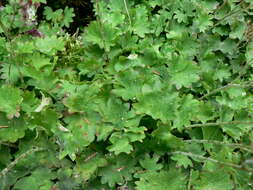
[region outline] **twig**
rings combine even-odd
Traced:
[[[0,18],[0,26],[2,29],[4,34],[9,41],[11,39],[11,35],[10,37],[9,32],[1,20]]]
[[[102,21],[101,17],[102,19],[101,12],[99,2],[100,1],[96,0],[95,2],[97,13],[97,17],[100,28],[100,33],[102,40],[101,38],[104,48],[105,52],[104,57],[105,62],[108,62],[109,58],[108,59],[107,48],[105,38],[105,34],[103,25]]]
[[[248,124],[253,124],[253,122],[241,121],[230,121],[228,122],[220,122],[212,123],[198,124],[194,124],[184,127],[187,129],[189,129],[199,127],[204,127],[213,126],[226,125],[230,125],[243,124],[247,125]]]
[[[9,128],[9,126],[0,126],[0,129],[7,128]]]
[[[192,170],[190,170],[189,181],[188,179],[187,189],[190,190],[191,190],[191,184],[192,174]]]
[[[235,8],[229,13],[220,19],[217,23],[213,25],[210,29],[212,29],[218,25],[227,18],[242,11],[246,11],[249,7],[250,9],[250,5],[245,8],[237,10],[234,10],[241,5],[244,1],[245,0],[243,0],[238,4],[237,4]]]
[[[99,153],[97,152],[96,152],[92,154],[85,159],[84,162],[86,162],[95,157],[97,157],[95,156]]]
[[[216,94],[216,93],[221,91],[224,90],[235,87],[240,87],[245,88],[253,85],[253,80],[249,80],[251,81],[248,81],[243,84],[234,84],[230,83],[226,85],[216,89],[199,98],[199,100],[201,100],[211,95]]]
[[[0,142],[0,145],[8,146],[9,147],[15,148],[18,147],[13,144],[8,143],[4,142]]]
[[[244,166],[235,164],[234,163],[230,163],[221,161],[207,157],[206,157],[199,155],[188,152],[176,151],[174,152],[170,152],[167,154],[178,154],[186,156],[193,157],[203,160],[208,161],[222,165],[228,166],[231,167],[242,170],[247,171],[253,173],[253,169],[249,168],[245,168]]]
[[[224,0],[222,4],[218,7],[217,8],[214,12],[215,14],[217,12],[221,9],[227,4],[228,0]]]
[[[222,145],[234,147],[237,147],[249,152],[253,153],[253,151],[251,147],[246,145],[234,143],[228,143],[220,141],[212,140],[204,140],[192,139],[190,140],[184,140],[184,142],[194,143],[203,144],[213,144]]]
[[[9,64],[8,71],[8,83],[11,84],[11,79],[10,74],[11,76],[11,70],[12,64]]]
[[[15,20],[16,15],[18,15],[17,6],[16,5],[18,4],[14,4],[13,7],[13,11],[12,18],[10,22],[10,27],[8,28],[12,28]]]
[[[12,162],[4,169],[0,172],[0,176],[5,176],[18,162],[28,156],[31,155],[31,154],[36,152],[46,150],[43,148],[42,148],[37,147],[33,148],[22,154],[18,157]]]
[[[126,0],[122,0],[124,1],[124,4],[126,11],[129,21],[130,26],[132,26],[131,18],[128,10]]]
[[[237,80],[241,78],[243,76],[244,72],[246,72],[250,66],[249,64],[245,63],[245,64],[241,70],[240,71],[238,75],[231,83],[232,83]],[[253,59],[252,59],[247,62],[250,63]]]

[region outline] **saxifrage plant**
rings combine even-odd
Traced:
[[[64,30],[72,21],[74,15],[72,9],[59,10],[45,9],[45,20],[37,24],[24,19],[20,1],[14,0],[1,8],[0,23],[1,32],[0,45],[1,78],[0,99],[0,126],[1,154],[0,165],[1,169],[0,189],[6,190],[10,189],[19,190],[29,189],[40,190],[100,190],[104,189],[171,190],[252,190],[253,117],[252,74],[253,55],[252,26],[253,4],[252,0],[175,0],[171,1],[155,0],[116,0],[104,1],[94,0],[94,9],[97,19],[89,24],[81,34],[68,35]],[[36,9],[36,3],[47,3],[44,1],[21,1]]]

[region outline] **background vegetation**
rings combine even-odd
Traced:
[[[89,2],[81,1],[11,0],[3,3],[0,9],[0,171],[0,190],[27,190],[134,190],[251,190],[253,181],[253,131],[253,97],[252,93],[253,75],[253,45],[252,36],[253,0],[126,0],[92,1],[92,14]]]

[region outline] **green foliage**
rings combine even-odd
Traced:
[[[73,17],[75,16],[73,8],[69,8],[67,7],[63,10],[61,9],[57,9],[59,10],[54,11],[49,7],[45,7],[44,15],[46,16],[46,20],[54,22],[53,23],[53,24],[58,26],[59,24],[59,27],[63,27],[64,26],[69,27],[70,23],[73,22]]]
[[[186,183],[185,176],[186,175],[182,174],[179,170],[177,170],[174,168],[169,171],[165,170],[159,171],[161,172],[150,171],[146,173],[140,175],[140,181],[138,181],[136,182],[138,190],[144,190],[149,189],[151,188],[155,190],[170,189],[175,190],[179,189],[186,190],[185,181]]]
[[[80,190],[87,189],[96,190],[147,189],[162,190],[166,189],[177,190],[191,189],[202,190],[252,190],[252,180],[253,135],[252,131],[253,119],[252,71],[253,55],[252,26],[253,4],[251,0],[231,0],[227,1],[209,0],[176,0],[172,1],[152,0],[125,0],[93,1],[96,18],[84,30],[71,36],[66,31],[73,21],[75,16],[72,8],[54,10],[49,7],[45,7],[43,20],[39,23],[32,23],[25,18],[22,12],[22,2],[13,0],[0,8],[0,182],[0,190],[20,190],[28,189],[41,190]],[[36,12],[36,3],[47,3],[44,0],[22,1],[31,5]]]

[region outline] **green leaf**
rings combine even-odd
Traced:
[[[28,91],[24,92],[23,96],[23,100],[21,106],[22,110],[26,112],[29,116],[32,112],[36,111],[35,110],[39,105],[39,100],[35,97],[35,93],[33,92]]]
[[[235,41],[231,39],[227,39],[223,41],[222,41],[220,45],[220,50],[224,53],[231,55],[233,55],[236,51],[237,45]]]
[[[134,17],[131,19],[133,22],[133,27],[132,25],[133,31],[134,33],[143,38],[146,36],[144,35],[150,32],[149,25],[149,23],[147,13],[148,13],[145,7],[143,6],[139,6],[134,9],[135,13]]]
[[[186,156],[184,155],[176,154],[172,156],[171,159],[177,162],[177,166],[179,167],[183,166],[185,169],[189,167],[189,166],[192,167],[193,165],[192,161]]]
[[[232,190],[233,188],[233,183],[231,179],[230,175],[221,170],[209,172],[205,172],[201,173],[200,178],[196,184],[195,188],[197,189],[195,190],[205,190],[210,189],[210,190],[214,189],[225,190]]]
[[[231,99],[242,96],[246,96],[247,94],[244,88],[240,87],[232,87],[234,88],[229,88],[225,90],[228,94]]]
[[[186,188],[185,183],[186,183],[184,174],[183,174],[177,169],[172,169],[168,171],[163,170],[165,171],[156,172],[154,171],[149,171],[145,173],[140,176],[140,180],[136,182],[137,188],[137,190],[148,190],[146,189],[161,190],[168,189],[168,187],[172,190],[186,190]]]
[[[187,95],[189,96],[185,96],[180,100],[179,104],[180,104],[179,110],[176,113],[176,118],[174,119],[173,128],[177,128],[178,130],[182,130],[184,126],[187,126],[191,124],[191,122],[190,122],[198,113],[197,111],[199,107],[199,103],[197,100],[193,99],[193,96],[191,95]]]
[[[0,111],[5,112],[9,118],[18,117],[19,117],[20,105],[21,104],[23,99],[21,95],[22,93],[22,91],[17,88],[11,87],[13,86],[3,85],[0,89]]]
[[[249,133],[250,129],[251,131],[252,126],[251,124],[247,124],[241,123],[243,124],[229,125],[223,125],[222,128],[223,132],[227,133],[229,135],[234,139],[238,139],[242,138],[243,135]],[[252,122],[252,119],[249,117],[247,112],[243,111],[240,112],[234,115],[234,120],[237,121],[248,122]]]
[[[130,142],[134,142],[137,141],[142,142],[145,137],[145,131],[148,130],[144,127],[135,127],[131,126],[130,128],[125,129],[125,133],[126,131],[125,135],[129,138]]]
[[[231,32],[229,33],[229,37],[232,39],[236,39],[236,38],[240,40],[244,39],[243,38],[247,27],[245,22],[237,22],[235,23],[230,26],[231,28]]]
[[[208,27],[212,26],[213,24],[212,20],[211,22],[212,17],[210,15],[206,14],[202,14],[198,16],[195,20],[194,24],[196,28],[198,28],[200,32],[203,32],[208,29]]]
[[[122,128],[127,124],[128,120],[135,117],[135,113],[133,111],[129,111],[129,103],[124,103],[121,99],[114,97],[116,96],[111,95],[107,100],[107,98],[103,99],[97,101],[97,105],[100,105],[96,107],[97,112],[99,112],[104,122],[107,122],[112,123],[118,128]]]
[[[47,109],[40,112],[36,112],[32,114],[30,122],[31,126],[30,125],[31,129],[41,127],[45,130],[50,134],[51,132],[56,130],[58,126],[58,121],[59,113],[52,109]]]
[[[62,25],[68,27],[71,25],[69,24],[73,22],[73,17],[75,16],[74,11],[74,9],[73,8],[65,7],[63,14],[64,14],[64,18],[62,22]]]
[[[56,23],[57,21],[61,21],[62,20],[63,14],[62,16],[63,10],[61,9],[59,9],[55,11],[53,11],[51,7],[46,6],[44,11],[43,13],[46,17],[47,20],[51,20]]]
[[[135,103],[134,106],[135,109],[137,114],[144,114],[144,113],[151,116],[155,119],[159,119],[163,121],[162,122],[166,123],[169,121],[174,119],[175,115],[175,111],[177,107],[178,95],[177,93],[169,91],[170,90],[165,90],[162,92],[153,92],[142,95],[139,99],[138,103]]]
[[[111,141],[112,145],[108,146],[108,150],[112,152],[115,152],[116,156],[117,155],[123,152],[127,153],[131,153],[129,152],[133,151],[133,148],[128,137],[126,136],[122,136],[122,134],[120,133],[113,133],[110,138],[110,143]]]
[[[75,115],[65,118],[65,123],[66,121],[68,125],[67,127],[71,132],[72,139],[80,146],[86,146],[90,144],[94,139],[95,137],[96,127],[93,123],[93,122],[84,117]]]
[[[152,171],[159,170],[163,168],[163,165],[158,163],[157,163],[160,157],[159,155],[153,155],[153,157],[149,156],[151,155],[146,154],[144,159],[142,159],[139,161],[141,166],[145,169],[148,170]]]
[[[152,134],[153,137],[158,140],[158,143],[163,145],[163,146],[167,148],[178,149],[184,147],[184,144],[182,139],[175,136],[176,135],[171,134],[170,129],[168,126],[165,126],[161,125],[160,127],[155,130]]]
[[[50,55],[55,55],[57,51],[61,51],[65,50],[65,42],[63,38],[58,38],[54,35],[55,36],[48,36],[44,38],[38,38],[35,43],[36,48],[41,52]]]
[[[219,127],[213,126],[206,126],[208,127],[203,127],[202,129],[203,135],[203,139],[208,140],[212,140],[221,141],[222,143],[223,137],[222,131]],[[210,144],[204,144],[205,149],[208,150],[214,146]]]
[[[198,110],[198,114],[196,114],[196,118],[202,122],[204,123],[208,121],[209,120],[210,120],[214,119],[215,115],[214,108],[213,108],[211,103],[209,102],[200,102]]]
[[[47,65],[51,65],[50,60],[50,58],[47,58],[47,57],[40,54],[34,54],[30,57],[29,58],[29,63],[30,61],[29,65],[30,63],[32,67],[33,66],[38,70],[39,70],[43,67]]]
[[[24,54],[29,53],[33,53],[33,51],[34,51],[36,47],[34,45],[32,41],[20,41],[22,40],[16,42],[18,43],[14,44],[16,45],[16,49],[17,53]]]
[[[187,23],[188,19],[188,17],[183,11],[177,10],[176,9],[174,18],[177,19],[178,22],[181,23]]]
[[[17,82],[21,76],[20,74],[19,67],[18,65],[14,64],[2,64],[2,68],[0,69],[1,75],[1,79],[3,79],[12,83],[12,84]]]
[[[71,92],[77,88],[74,86],[70,88],[74,88],[71,90],[72,89],[67,89],[66,93],[71,93],[71,95],[65,99],[63,103],[68,107],[70,112],[83,112],[87,110],[89,110],[94,107],[95,104],[94,99],[95,101],[97,97],[96,96],[99,91],[99,86],[93,85],[94,86],[89,86],[85,84],[84,84],[80,90]]]
[[[251,41],[247,44],[246,49],[246,53],[245,53],[247,64],[251,64],[252,66],[253,62],[253,41]]]
[[[93,152],[88,152],[84,154],[88,157],[85,158],[81,157],[77,158],[75,167],[74,169],[74,173],[77,175],[81,175],[82,178],[86,181],[88,180],[94,175],[98,168],[106,166],[107,162],[105,158],[102,157],[104,156]],[[91,154],[88,154],[89,153]]]
[[[50,181],[56,178],[55,174],[48,169],[46,168],[39,168],[32,172],[31,176],[26,177],[22,178],[14,185],[14,189],[16,190],[31,189],[29,188],[36,190],[47,190],[53,187],[53,181]]]
[[[230,71],[228,67],[224,67],[220,68],[214,73],[213,78],[214,80],[218,80],[222,82],[224,79],[228,79],[231,75]]]
[[[128,100],[131,99],[136,100],[142,93],[147,87],[152,88],[152,92],[153,91],[161,89],[160,80],[159,82],[158,78],[151,74],[150,71],[144,70],[145,69],[137,70],[130,69],[123,72],[117,73],[116,77],[118,84],[117,88],[113,89],[112,92],[118,96],[121,96],[124,100]]]
[[[115,186],[115,184],[122,185],[127,181],[131,181],[133,178],[132,176],[135,171],[136,171],[135,167],[136,161],[130,157],[124,154],[122,154],[117,157],[116,157],[115,161],[105,167],[100,169],[98,173],[98,175],[102,177],[101,182],[103,184],[108,183],[108,184],[111,188]]]
[[[97,21],[93,21],[95,22],[91,22],[83,35],[83,38],[85,42],[91,42],[91,43],[99,45],[100,48],[104,48],[107,52],[109,51],[111,47],[115,45],[115,40],[117,36],[118,35],[119,35],[118,31],[109,24],[103,23],[102,25]]]
[[[177,89],[183,88],[181,87],[183,86],[189,88],[191,87],[192,83],[193,83],[197,82],[200,78],[198,74],[199,73],[199,69],[195,62],[191,62],[180,58],[178,59],[176,59],[171,66],[170,72],[171,74],[171,80],[172,84],[175,84]]]
[[[113,131],[115,127],[116,126],[108,125],[104,124],[104,125],[101,124],[97,129],[96,134],[97,138],[97,142],[98,141],[106,140],[108,137]]]
[[[11,162],[12,158],[12,156],[10,152],[10,148],[2,146],[1,147],[0,152],[1,158],[0,163],[0,167],[4,166]]]
[[[46,3],[46,0],[32,0],[33,2],[42,3]]]

